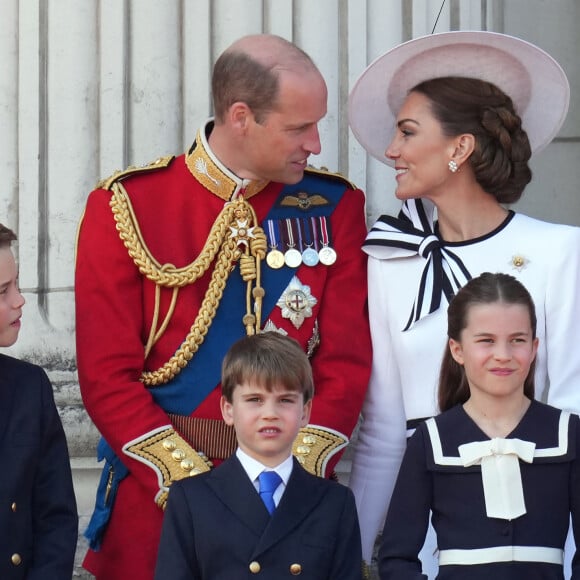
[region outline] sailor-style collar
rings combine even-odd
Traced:
[[[425,424],[431,445],[435,469],[456,468],[473,468],[477,466],[481,471],[487,517],[513,520],[527,513],[520,464],[523,462],[528,464],[547,461],[552,462],[566,460],[569,455],[569,441],[570,413],[564,411],[546,414],[537,403],[532,403],[533,413],[537,411],[547,424],[547,431],[553,431],[552,436],[547,438],[540,436],[541,443],[514,437],[519,433],[526,433],[516,428],[508,438],[499,438],[474,440],[460,444],[452,452],[449,445],[445,446],[443,442],[445,434],[441,432],[435,418],[428,419]],[[465,411],[459,408],[450,411],[458,416],[465,415]],[[443,447],[448,447],[447,453]]]
[[[570,453],[575,454],[576,449],[569,449],[570,413],[552,408],[537,401],[532,401],[522,420],[509,439],[519,436],[524,439],[532,439],[520,434],[527,432],[527,427],[540,421],[543,423],[533,429],[538,433],[534,441],[533,462],[543,459],[567,458]],[[456,437],[461,429],[459,425],[467,420],[471,426],[467,435],[482,434],[460,405],[437,418],[428,419],[425,423],[428,432],[433,454],[434,464],[440,466],[466,466],[457,445],[458,441]],[[446,414],[449,420],[440,426],[440,420]],[[492,443],[493,439],[485,439],[486,442]],[[523,426],[526,430],[522,431]]]
[[[246,200],[261,191],[269,184],[267,180],[256,181],[241,179],[222,164],[212,151],[207,139],[213,128],[214,121],[211,117],[198,131],[195,142],[187,153],[185,161],[189,170],[196,180],[212,193],[225,201],[234,200],[242,190]]]

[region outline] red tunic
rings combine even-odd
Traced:
[[[211,268],[197,281],[181,289],[167,329],[144,361],[144,351],[155,306],[155,285],[140,273],[119,235],[110,205],[111,190],[97,189],[90,194],[79,234],[76,269],[76,328],[79,377],[82,397],[91,419],[130,472],[119,487],[112,515],[99,552],[89,551],[84,564],[95,576],[109,580],[132,578],[152,579],[163,513],[154,500],[159,491],[158,475],[150,466],[122,452],[124,445],[168,424],[168,417],[140,380],[141,372],[157,370],[173,356],[189,331],[209,283]],[[306,347],[317,320],[321,341],[312,359],[316,391],[310,423],[331,428],[350,437],[358,418],[369,377],[371,353],[366,306],[366,259],[360,248],[366,234],[363,193],[345,184],[345,193],[330,217],[333,246],[339,257],[334,265],[300,266],[294,273],[318,301],[299,329],[281,315],[281,309],[276,306],[268,319]],[[169,263],[181,268],[192,262],[199,254],[225,201],[199,183],[181,155],[163,168],[128,175],[121,181],[129,196],[146,246],[160,264]],[[249,200],[261,224],[284,185],[272,182]],[[195,417],[221,419],[218,384],[194,412]],[[161,289],[161,312],[165,312],[170,302],[171,289]],[[339,453],[327,464],[330,472],[339,458]]]

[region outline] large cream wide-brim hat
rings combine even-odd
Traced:
[[[458,76],[478,78],[493,83],[510,96],[530,141],[532,152],[536,153],[546,147],[559,131],[567,114],[570,92],[568,80],[562,68],[549,54],[532,44],[517,38],[499,33],[480,31],[455,31],[424,36],[401,44],[379,57],[367,67],[356,82],[349,96],[349,122],[354,135],[368,153],[383,163],[394,164],[385,157],[385,151],[394,135],[396,116],[410,89],[422,81],[437,77]]]

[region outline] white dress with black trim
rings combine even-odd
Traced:
[[[418,555],[424,540],[431,510],[439,548],[439,580],[563,580],[563,551],[571,515],[576,543],[580,537],[580,418],[534,400],[515,430],[505,439],[490,439],[472,420],[460,405],[420,425],[409,441],[388,512],[379,553],[380,580],[424,580]],[[580,580],[580,559],[577,553],[572,562],[572,580]]]
[[[437,383],[443,352],[446,347],[448,299],[470,278],[485,272],[503,272],[515,276],[531,293],[536,307],[539,344],[535,373],[536,398],[556,407],[580,414],[580,357],[571,351],[580,343],[580,228],[544,222],[512,211],[499,227],[485,236],[463,242],[449,243],[439,239],[433,220],[433,204],[424,200],[407,200],[403,206],[402,219],[383,216],[370,231],[363,249],[368,255],[369,313],[373,347],[372,372],[362,414],[364,419],[359,431],[349,484],[355,494],[361,527],[364,558],[369,561],[376,535],[382,527],[402,456],[406,445],[407,427],[414,427],[419,420],[437,415]]]

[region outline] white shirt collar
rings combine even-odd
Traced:
[[[276,471],[281,478],[285,488],[287,484],[293,468],[293,456],[291,455],[280,464],[273,468],[268,467],[251,457],[241,449],[239,447],[236,451],[236,455],[241,464],[251,481],[255,483],[260,473],[265,470],[271,470]]]

